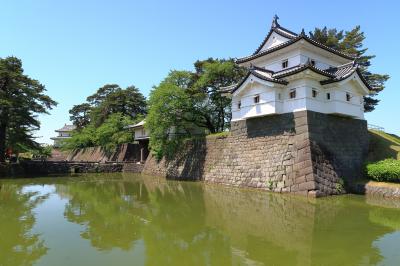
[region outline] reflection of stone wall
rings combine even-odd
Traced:
[[[275,256],[271,252],[277,253],[276,256],[282,256],[282,264],[285,264],[285,258],[284,254],[296,257],[296,262],[300,265],[309,265],[313,233],[315,214],[315,206],[306,200],[297,196],[285,195],[286,196],[263,193],[253,190],[234,189],[227,187],[207,185],[204,188],[204,201],[206,205],[206,223],[212,227],[216,227],[221,230],[226,234],[230,236],[232,246],[240,250],[250,252],[249,247],[261,242],[268,242],[269,247],[275,246],[274,251],[257,248],[253,249],[252,259],[257,260],[268,260],[264,255]],[[286,265],[293,265],[288,260]]]
[[[366,122],[361,120],[349,119],[306,111],[299,112],[256,118],[240,121],[232,122],[231,135],[226,138],[210,138],[194,141],[185,145],[173,160],[168,161],[164,159],[160,162],[149,156],[144,169],[144,173],[164,176],[173,179],[203,180],[207,182],[226,184],[235,186],[260,188],[277,192],[291,192],[314,196],[343,193],[340,177],[349,180],[359,176],[368,142]]]

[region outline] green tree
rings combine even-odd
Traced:
[[[65,142],[62,148],[68,150],[96,146],[100,145],[108,150],[115,148],[118,144],[127,143],[133,141],[133,134],[126,129],[127,125],[137,122],[143,119],[147,111],[146,100],[142,93],[134,86],[130,86],[125,89],[116,84],[107,84],[100,88],[92,95],[87,98],[87,102],[75,106],[69,111],[70,115],[70,119],[77,128],[70,139]]]
[[[111,115],[107,119],[96,131],[96,140],[97,140],[96,144],[110,151],[114,149],[119,145],[125,143],[134,142],[134,138],[133,133],[125,129],[128,125],[132,125],[134,122],[130,117],[121,113],[115,113]]]
[[[5,162],[5,150],[7,146],[11,147],[17,152],[29,149],[37,149],[41,147],[35,140],[33,132],[40,128],[40,123],[37,118],[37,114],[48,113],[48,110],[58,104],[45,94],[45,87],[38,81],[24,74],[21,60],[15,57],[8,57],[3,59],[0,58],[0,162]]]
[[[314,31],[309,33],[311,38],[330,47],[351,55],[355,55],[357,58],[356,62],[359,64],[363,75],[371,86],[374,88],[373,92],[368,96],[364,97],[364,108],[367,113],[374,110],[379,101],[374,97],[385,88],[385,82],[389,79],[389,75],[383,74],[376,74],[369,71],[369,67],[371,66],[371,59],[375,58],[375,55],[367,55],[366,53],[368,49],[363,47],[363,42],[365,38],[364,32],[362,32],[360,26],[356,26],[353,30],[344,32],[343,30],[339,31],[336,29],[329,29],[326,27],[322,28],[315,28]]]
[[[228,86],[236,83],[243,79],[246,74],[246,70],[240,67],[232,60],[216,59],[210,58],[206,60],[195,62],[196,75],[198,78],[193,87],[196,93],[204,94],[203,101],[195,101],[199,105],[198,109],[203,117],[204,122],[211,133],[221,132],[230,127],[231,113],[231,101],[229,98],[222,96],[219,90],[222,87]]]
[[[90,119],[96,126],[100,126],[111,114],[116,113],[120,113],[125,116],[129,116],[134,119],[137,115],[142,115],[146,113],[146,99],[135,86],[130,86],[125,89],[120,88],[117,84],[110,85],[106,85],[98,89],[96,93],[88,97],[87,100],[91,107],[90,112]]]
[[[64,140],[61,146],[62,150],[71,150],[83,148],[96,146],[96,129],[93,125],[89,124],[89,125],[79,130],[75,130],[72,134],[71,138],[67,139]]]
[[[223,97],[218,90],[223,86],[227,86],[240,81],[246,73],[246,70],[236,65],[233,60],[222,60],[210,58],[204,61],[197,61],[195,64],[195,72],[185,71],[171,71],[167,77],[156,87],[152,91],[149,98],[149,113],[146,119],[146,126],[149,130],[151,135],[150,142],[151,149],[158,157],[163,156],[166,151],[174,151],[175,147],[179,145],[183,137],[189,137],[202,132],[207,132],[212,133],[221,132],[228,128],[231,117],[230,103],[230,99]],[[175,133],[183,133],[173,138],[168,134],[172,128]]]
[[[89,124],[90,122],[90,117],[91,105],[88,103],[84,103],[82,104],[76,105],[70,110],[69,111],[70,115],[70,119],[77,128],[79,130],[83,128]]]
[[[188,121],[193,121],[192,117],[193,111],[189,95],[180,87],[170,81],[169,78],[177,73],[171,72],[169,77],[157,87],[151,91],[148,104],[149,104],[149,112],[146,118],[146,122],[145,126],[150,132],[150,146],[152,151],[159,159],[169,150],[174,148],[175,144],[179,144],[179,137],[171,138],[168,136],[172,127],[175,131],[189,133],[189,127],[192,124]]]
[[[104,148],[108,151],[112,151],[119,145],[125,143],[133,142],[134,138],[132,132],[125,130],[127,126],[136,123],[131,117],[124,115],[120,113],[114,113],[109,116],[100,126],[96,128],[93,124],[90,124],[80,130],[73,131],[71,138],[65,140],[61,148],[65,150],[70,150],[83,148],[96,146],[100,146]]]

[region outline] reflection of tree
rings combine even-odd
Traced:
[[[142,217],[142,205],[141,201],[146,201],[147,195],[147,191],[142,188],[140,183],[105,182],[70,182],[67,187],[61,186],[57,186],[57,191],[62,191],[63,195],[68,195],[70,199],[66,207],[64,214],[69,221],[80,224],[84,224],[86,229],[81,235],[84,238],[90,240],[93,246],[103,250],[109,250],[116,247],[126,250],[131,249],[133,242],[141,237],[141,228],[144,223]]]
[[[0,260],[3,264],[1,265],[30,265],[47,253],[48,248],[44,245],[44,241],[40,239],[39,234],[32,234],[31,231],[36,221],[32,210],[47,197],[45,196],[38,196],[38,192],[21,192],[22,187],[17,185],[7,184],[0,184],[0,235],[1,239],[0,244]]]
[[[109,250],[115,247],[130,251],[135,243],[144,244],[146,265],[240,265],[244,264],[287,265],[344,265],[375,264],[381,262],[380,251],[372,244],[376,239],[398,227],[398,219],[389,212],[367,206],[360,198],[334,197],[310,202],[306,199],[288,195],[275,195],[248,190],[236,189],[230,187],[214,186],[182,182],[169,182],[149,177],[127,179],[122,180],[85,182],[70,182],[66,185],[57,185],[57,192],[69,199],[65,211],[65,215],[69,221],[84,225],[83,238],[90,240],[93,246],[103,250]]]
[[[202,187],[191,184],[173,182],[168,184],[164,190],[155,189],[150,195],[151,204],[150,215],[151,223],[145,229],[143,233],[146,246],[146,265],[231,265],[231,254],[229,237],[225,236],[216,230],[205,226],[205,208]]]

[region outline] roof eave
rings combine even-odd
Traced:
[[[297,74],[307,70],[310,70],[325,77],[334,78],[334,75],[333,75],[322,70],[317,68],[310,65],[306,65],[299,67],[299,68],[280,75],[276,75],[276,78],[280,78],[279,79]]]
[[[274,52],[290,46],[291,45],[296,43],[301,40],[304,40],[311,44],[324,50],[332,53],[345,59],[350,60],[354,60],[357,58],[356,57],[349,55],[343,53],[332,48],[328,47],[323,44],[316,41],[304,35],[299,35],[299,36],[288,41],[271,48],[261,52],[259,52],[250,56],[239,58],[234,61],[238,64],[242,64],[263,56]]]
[[[258,74],[252,71],[249,71],[247,75],[245,76],[241,82],[239,82],[231,92],[231,94],[233,94],[245,83],[248,78],[252,75],[257,78],[266,82],[269,82],[281,85],[286,85],[290,82],[288,82],[284,80],[279,80],[269,79]]]
[[[334,79],[326,80],[320,82],[321,85],[327,85],[340,82],[343,82],[350,78],[355,74],[357,74],[358,77],[363,85],[362,87],[366,94],[370,94],[373,90],[373,89],[370,84],[366,81],[361,72],[359,69],[360,68],[357,68],[354,70],[349,74],[344,77],[338,79]]]
[[[255,55],[259,53],[266,43],[272,34],[274,32],[279,35],[285,38],[292,39],[296,38],[298,35],[282,27],[278,26],[270,29],[270,30],[262,42],[256,50],[252,55]],[[278,31],[278,29],[281,29],[282,31],[286,31],[290,34],[286,34],[282,32]],[[296,36],[291,36],[294,35]]]

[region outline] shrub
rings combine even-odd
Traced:
[[[400,182],[400,162],[399,160],[391,159],[388,159],[374,163],[371,163],[366,166],[367,173],[368,177],[374,180],[379,181]]]
[[[222,132],[220,132],[207,135],[207,138],[228,138],[226,137],[230,136],[230,132],[226,131]]]

